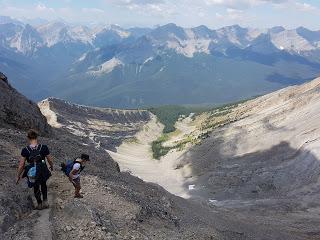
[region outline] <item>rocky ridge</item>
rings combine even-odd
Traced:
[[[33,102],[28,100],[22,95],[15,90],[8,82],[7,78],[4,74],[0,72],[0,93],[1,91],[0,100],[0,124],[2,127],[6,126],[10,126],[15,127],[26,130],[32,128],[39,130],[43,135],[49,134],[51,129],[47,122],[45,117],[41,113],[38,106]]]
[[[139,129],[150,120],[150,112],[143,110],[125,110],[91,107],[75,104],[60,99],[50,98],[42,101],[38,104],[43,115],[47,118],[50,125],[54,127],[61,128],[69,132],[82,138],[84,144],[93,144],[104,149],[112,149],[125,140],[132,138]]]

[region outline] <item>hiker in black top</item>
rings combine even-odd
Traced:
[[[36,168],[35,181],[32,185],[34,190],[34,194],[38,204],[36,209],[40,210],[49,207],[47,199],[47,187],[46,182],[52,174],[48,169],[46,162],[46,158],[50,166],[51,171],[53,170],[53,160],[50,154],[49,148],[45,145],[39,144],[37,140],[38,136],[37,132],[33,130],[29,130],[27,135],[29,142],[29,146],[22,149],[21,153],[21,157],[18,169],[17,178],[16,183],[18,184],[21,178],[27,177],[27,174],[30,169],[35,166]]]

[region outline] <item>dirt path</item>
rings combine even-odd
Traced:
[[[39,216],[33,230],[33,239],[42,240],[49,240],[53,239],[52,236],[52,231],[51,227],[52,225],[50,221],[50,216],[51,208],[47,209],[46,209],[39,211]],[[51,201],[50,200],[50,196],[49,198],[49,203],[53,202]]]
[[[187,181],[186,177],[189,172],[187,168],[177,169],[177,166],[179,162],[179,158],[183,152],[171,151],[164,157],[159,160],[153,159],[152,155],[151,144],[152,142],[162,135],[163,126],[157,122],[156,116],[153,116],[150,122],[144,126],[143,130],[136,135],[136,141],[126,142],[119,146],[116,152],[108,151],[112,158],[119,163],[121,171],[129,171],[134,175],[144,180],[144,181],[156,183],[160,185],[173,194],[186,198],[189,198],[188,190],[185,185]],[[182,135],[187,131],[181,131]]]
[[[57,177],[57,173],[53,173],[53,176],[49,179],[47,183],[48,187],[48,201],[50,206],[48,209],[44,209],[40,211],[39,210],[35,210],[31,213],[32,215],[37,214],[37,218],[32,231],[33,239],[42,240],[52,240],[53,238],[53,234],[52,223],[50,219],[51,218],[52,210],[54,207],[54,203],[55,189],[53,186],[55,181],[56,182]]]

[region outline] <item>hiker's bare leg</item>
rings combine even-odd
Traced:
[[[75,196],[81,195],[80,194],[81,187],[80,186],[76,186],[75,189]]]
[[[75,194],[75,197],[80,198],[82,198],[82,195],[80,194],[81,186],[80,181],[80,177],[76,178],[78,179],[74,179]]]
[[[41,196],[40,188],[39,184],[36,183],[33,188],[34,188],[34,195],[36,199],[38,204],[41,204],[42,203]]]

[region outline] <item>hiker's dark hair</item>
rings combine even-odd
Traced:
[[[83,160],[90,161],[90,159],[88,154],[81,154],[81,157],[79,157]]]
[[[34,140],[38,138],[38,132],[36,130],[32,129],[30,129],[27,133],[27,138],[30,140]]]

